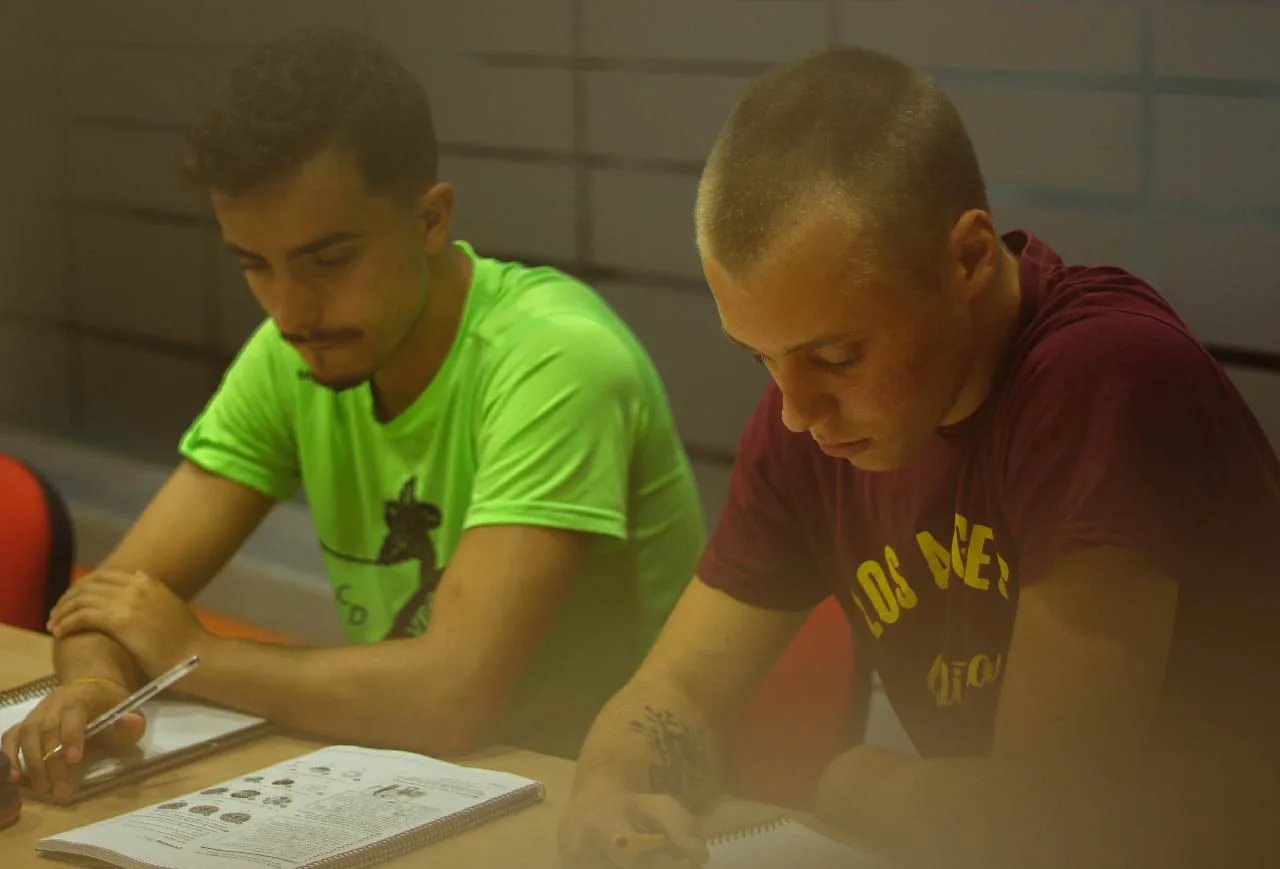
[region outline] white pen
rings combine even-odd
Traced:
[[[86,729],[84,737],[86,741],[109,727],[125,715],[133,711],[166,689],[193,670],[200,662],[198,655],[193,655],[140,688],[131,695],[93,720]],[[45,761],[64,747],[60,743],[42,757]]]

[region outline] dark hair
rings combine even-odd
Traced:
[[[437,146],[429,102],[421,83],[375,39],[356,32],[328,29],[312,31],[262,45],[234,70],[220,100],[203,121],[187,133],[183,172],[200,189],[235,193],[288,173],[330,145],[348,149],[357,161],[368,187],[395,196],[415,197],[437,180]]]
[[[857,240],[864,248],[851,253],[875,264],[916,268],[967,209],[988,209],[985,187],[974,149],[957,110],[935,80],[889,56],[861,48],[846,47],[827,51],[766,73],[750,85],[721,131],[705,167],[699,189],[696,219],[699,243],[731,273],[749,268],[766,250],[781,228],[794,222],[803,209],[834,205],[860,229]]]

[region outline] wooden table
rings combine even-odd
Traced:
[[[34,847],[38,839],[146,806],[312,751],[323,743],[291,736],[272,734],[135,783],[122,785],[70,807],[58,807],[26,799],[18,825],[0,832],[0,866],[10,869],[39,866],[48,869],[59,864],[36,855]],[[557,820],[570,792],[574,768],[573,762],[520,749],[496,748],[467,757],[462,763],[511,772],[539,780],[546,786],[546,800],[542,803],[428,847],[431,869],[518,866],[522,869],[556,869],[560,866],[556,837]],[[0,625],[0,690],[47,674],[50,670],[50,638]],[[707,818],[706,829],[713,830],[776,816],[780,810],[747,801],[724,799]],[[422,851],[382,865],[390,868],[426,865],[426,853]]]

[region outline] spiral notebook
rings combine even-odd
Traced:
[[[53,802],[76,802],[110,787],[145,776],[240,742],[264,731],[270,725],[263,719],[172,693],[167,693],[144,704],[140,709],[147,722],[146,732],[136,746],[108,753],[91,747],[82,762],[76,765],[77,790],[69,799],[60,801],[48,794],[30,794],[42,800]],[[55,676],[47,676],[0,692],[0,733],[21,722],[58,683]]]
[[[710,860],[703,869],[823,869],[887,869],[886,863],[850,846],[832,839],[788,818],[778,818],[725,831],[708,838]]]
[[[94,859],[125,869],[230,869],[249,865],[281,869],[363,869],[544,800],[544,787],[538,782],[509,773],[466,767],[411,753],[349,746],[332,746],[162,803],[38,841],[35,850],[43,855]]]

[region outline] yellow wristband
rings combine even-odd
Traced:
[[[71,680],[67,685],[71,685],[83,683],[99,683],[108,684],[127,691],[126,687],[120,683],[110,679],[95,677],[84,677]]]

